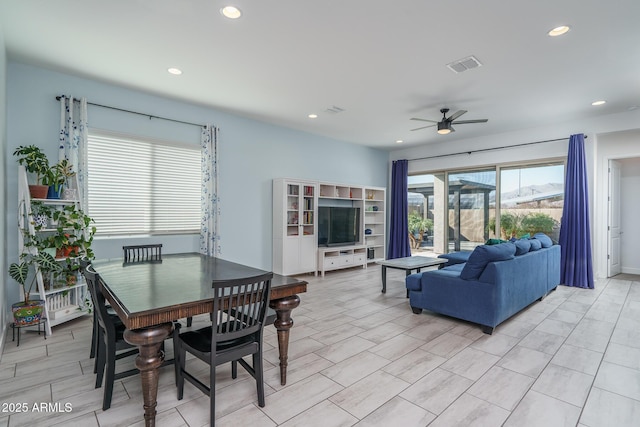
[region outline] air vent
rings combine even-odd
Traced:
[[[482,66],[478,59],[473,56],[470,56],[447,64],[447,67],[455,73],[459,73]]]
[[[331,106],[325,110],[325,112],[335,114],[345,111],[343,108],[336,106]]]

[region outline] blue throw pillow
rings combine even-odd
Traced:
[[[529,241],[531,245],[530,251],[536,251],[541,249],[542,248],[542,244],[540,240],[534,239],[529,240]]]
[[[537,233],[534,235],[534,239],[538,240],[541,242],[542,248],[545,248],[553,246],[553,242],[550,237],[543,233]]]
[[[529,252],[531,248],[531,241],[527,239],[516,240],[515,243],[516,248],[515,255],[517,256],[522,255]]]
[[[482,273],[489,262],[513,259],[517,247],[512,243],[508,242],[495,245],[481,245],[476,247],[469,257],[459,277],[466,280],[473,280],[478,278]]]

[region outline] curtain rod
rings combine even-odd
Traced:
[[[473,153],[488,151],[504,149],[522,146],[532,145],[536,144],[568,140],[569,137],[553,139],[524,143],[498,147],[489,148],[473,150],[469,151],[453,153],[431,156],[412,159],[407,159],[410,161],[422,160],[429,159],[445,157],[465,154],[469,155]],[[586,134],[583,139],[587,139]]]
[[[189,125],[200,127],[204,127],[204,125],[174,119],[157,116],[124,109],[95,103],[91,102],[87,102],[88,106],[89,105],[115,110],[128,113],[140,115],[148,117],[151,119],[153,118],[158,119]],[[56,96],[56,100],[60,101],[64,96]],[[74,102],[80,102],[80,100],[74,98]]]

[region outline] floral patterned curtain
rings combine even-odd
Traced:
[[[202,127],[201,138],[201,157],[202,177],[201,200],[201,220],[200,243],[200,252],[209,256],[216,256],[221,254],[221,250],[219,230],[220,202],[218,195],[218,161],[217,138],[218,129],[210,125],[206,125]]]
[[[77,174],[79,188],[76,189],[81,204],[81,208],[85,210],[88,205],[86,187],[87,160],[86,156],[87,140],[87,103],[86,98],[75,99],[71,96],[64,95],[60,97],[61,114],[59,138],[59,160],[67,159],[73,167],[73,171]]]

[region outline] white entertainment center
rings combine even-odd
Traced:
[[[313,272],[315,274],[333,270],[358,266],[366,268],[367,264],[385,258],[386,238],[386,189],[381,187],[360,186],[282,178],[273,180],[273,271],[278,274],[289,275]],[[358,229],[351,242],[345,244],[319,243],[319,217],[319,208],[340,208],[358,215],[356,222],[349,223]],[[323,243],[326,237],[320,236]]]

